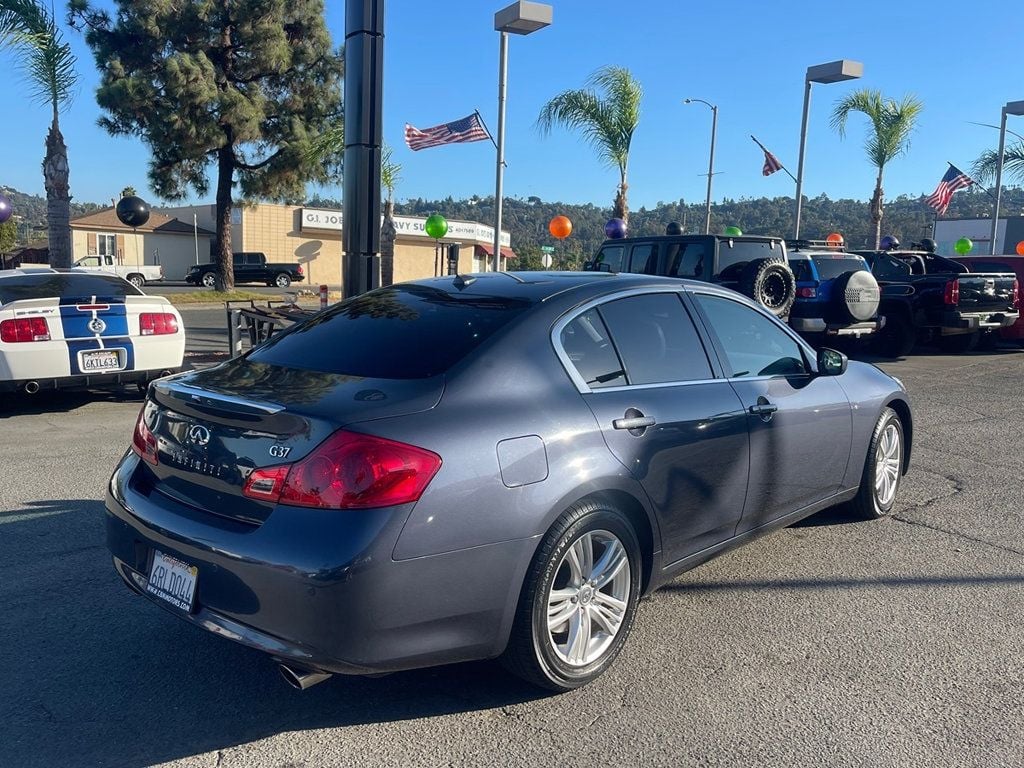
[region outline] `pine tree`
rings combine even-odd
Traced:
[[[218,290],[233,289],[231,218],[236,182],[243,197],[290,201],[303,199],[307,181],[330,182],[336,169],[310,159],[309,145],[341,114],[342,56],[333,46],[325,24],[322,0],[220,0],[216,3],[199,0],[118,0],[115,18],[88,5],[88,0],[71,0],[72,24],[83,30],[102,76],[96,100],[105,113],[99,122],[112,135],[139,135],[152,150],[148,176],[153,190],[164,200],[181,200],[192,189],[202,196],[209,191],[211,170],[215,173],[217,259],[221,265]]]

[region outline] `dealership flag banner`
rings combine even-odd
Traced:
[[[484,126],[478,114],[474,113],[458,120],[422,130],[418,129],[407,123],[405,127],[405,140],[410,149],[414,151],[448,144],[472,142],[490,139],[490,135]]]
[[[949,168],[940,181],[935,191],[925,200],[926,204],[936,210],[938,216],[945,215],[954,193],[975,183],[968,175],[949,163]]]

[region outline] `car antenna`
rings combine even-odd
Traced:
[[[477,278],[471,275],[467,275],[457,274],[453,282],[453,286],[461,290],[475,282]]]

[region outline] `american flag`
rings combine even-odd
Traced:
[[[447,144],[471,142],[489,139],[490,136],[476,112],[464,118],[448,123],[422,130],[418,129],[407,123],[405,127],[405,140],[410,149],[417,151],[423,149]]]
[[[782,165],[772,153],[762,147],[765,155],[765,159],[762,171],[763,176],[769,176],[778,171],[784,169]]]
[[[950,163],[949,168],[940,181],[935,191],[925,201],[927,205],[935,209],[938,215],[944,215],[947,210],[954,193],[960,189],[968,187],[975,182],[963,172]]]

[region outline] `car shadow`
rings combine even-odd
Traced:
[[[824,509],[787,527],[791,528],[830,526],[864,522],[863,518],[859,516],[845,504],[842,504]]]
[[[287,686],[268,657],[188,625],[146,600],[131,593],[114,573],[103,540],[103,504],[95,500],[40,501],[0,513],[0,536],[5,554],[0,561],[0,603],[3,607],[4,642],[0,644],[0,735],[4,764],[24,766],[81,765],[151,765],[248,743],[284,732],[394,721],[497,708],[539,698],[545,694],[507,674],[495,663],[483,662],[401,673],[379,678],[335,677],[302,693]]]
[[[6,393],[0,397],[0,419],[12,416],[70,412],[87,405],[100,402],[118,403],[125,402],[142,402],[143,395],[134,384],[106,389],[82,389],[47,391],[41,391],[33,395],[24,394],[20,392]]]

